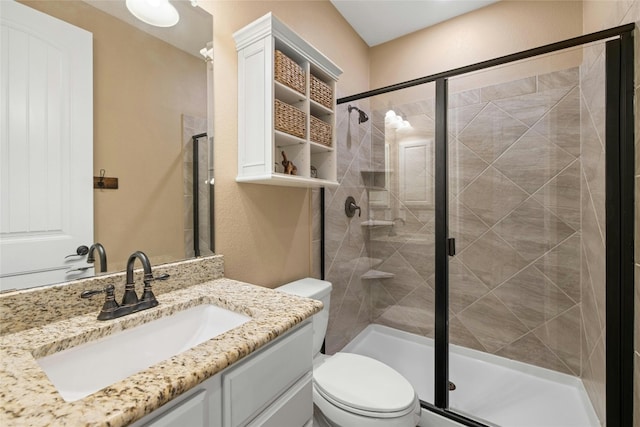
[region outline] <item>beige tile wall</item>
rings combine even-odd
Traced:
[[[370,134],[351,123],[351,129],[340,115],[338,135],[348,154],[341,161],[341,179],[348,175],[347,185],[327,194],[327,278],[333,281],[336,288],[328,343],[330,352],[337,351],[366,324],[364,319],[373,313],[371,305],[365,303],[366,291],[374,287],[363,287],[356,272],[364,270],[362,263],[370,263],[362,232],[338,214],[330,213],[339,211],[346,193],[363,194],[362,189],[353,184],[353,178],[358,174],[348,170],[352,167],[358,167],[360,162],[353,163],[360,150],[372,152],[374,166],[377,151],[370,141],[383,138],[375,127]],[[566,240],[566,251],[574,254],[575,241],[580,242],[581,256],[584,260],[578,273],[573,267],[564,272],[553,261],[567,256],[561,252],[548,255],[549,264],[541,272],[573,302],[581,296],[581,312],[577,314],[575,306],[564,312],[575,328],[575,316],[582,318],[580,338],[582,374],[599,414],[603,418],[602,397],[596,397],[604,379],[601,373],[594,372],[593,365],[602,366],[604,358],[601,338],[602,293],[593,286],[592,270],[601,275],[601,268],[587,252],[598,240],[587,237],[584,242],[576,235]],[[640,0],[619,0],[615,1],[583,1],[584,34],[626,23],[640,21]],[[579,208],[586,208],[585,219],[593,232],[597,230],[603,236],[597,212],[601,209],[597,190],[586,185],[593,176],[601,172],[586,165],[581,168],[574,164],[563,170],[563,176],[554,192],[547,186],[547,193],[534,199],[548,208],[558,199],[555,193],[577,179],[583,189],[582,198],[590,197],[589,203]],[[452,311],[458,312],[487,292],[475,280],[470,280],[467,268],[454,261],[451,266],[452,282],[460,284],[460,292],[452,288]],[[452,228],[464,218],[465,227],[457,229],[459,245],[467,245],[476,238],[484,223],[464,205],[459,205],[451,211]],[[452,188],[464,187],[470,183],[478,169],[482,169],[487,161],[459,144],[457,154],[467,174],[458,174],[451,183]],[[640,314],[636,309],[635,372],[634,425],[640,422]],[[457,341],[479,349],[484,346],[456,316],[452,318],[450,328]],[[562,214],[562,222],[573,228],[579,220],[575,210],[576,201],[563,192],[564,202],[555,204],[555,216]],[[548,339],[548,335],[540,333],[521,340],[513,350],[512,357],[533,356],[527,350],[533,342]],[[636,207],[640,198],[640,122],[636,111]],[[594,128],[584,130],[583,149],[598,148],[588,136],[593,135],[599,118],[593,117],[591,123]],[[567,369],[572,363],[571,358],[556,349],[552,364]],[[587,72],[597,59],[597,52],[587,52],[582,72]],[[427,325],[432,322],[428,311],[413,311],[415,318]],[[636,209],[636,254],[640,249],[640,210]],[[636,257],[636,302],[640,302],[640,263]],[[586,115],[589,103],[586,94],[578,94],[579,108]],[[640,51],[636,36],[636,77],[640,72]],[[314,232],[314,248],[319,259],[319,232]],[[458,112],[473,117],[479,112],[469,107]],[[575,277],[564,284],[553,278],[559,276]],[[432,303],[424,291],[422,303],[427,306]],[[556,144],[571,154],[577,154],[557,141]],[[466,98],[478,99],[480,94],[466,93]],[[577,288],[575,284],[576,275],[584,277]],[[640,87],[640,78],[636,78],[636,95]],[[451,98],[451,106],[458,107],[456,98]],[[337,257],[338,253],[350,255],[342,260]],[[596,313],[598,316],[582,316],[585,312]],[[315,229],[319,230],[319,219],[315,219]],[[496,300],[486,299],[486,307]],[[316,261],[316,272],[319,277],[319,266]],[[583,126],[590,125],[585,119]],[[405,272],[405,276],[416,276]]]
[[[370,322],[369,302],[364,284],[358,279],[368,268],[365,242],[360,224],[368,215],[366,192],[362,184],[360,171],[371,169],[371,125],[358,123],[356,112],[348,113],[347,105],[338,105],[337,112],[338,180],[341,184],[338,189],[325,189],[325,269],[326,279],[332,282],[333,287],[327,344],[327,353],[333,353],[339,350]],[[360,217],[349,218],[345,215],[344,206],[347,196],[353,196],[362,209]],[[367,103],[360,102],[354,104],[368,112]]]
[[[580,173],[581,185],[582,225],[582,273],[581,277],[582,309],[582,374],[583,382],[598,416],[601,421],[606,419],[605,400],[605,296],[606,292],[605,261],[605,151],[604,147],[605,135],[605,95],[604,90],[605,78],[604,45],[585,47],[585,60],[581,68],[581,135],[582,165]]]
[[[451,342],[578,375],[580,370],[580,266],[579,145],[580,141],[578,69],[508,83],[453,96],[451,112],[451,230],[458,238],[458,256],[451,261]],[[381,168],[380,147],[384,140],[384,111],[372,113],[372,136],[356,125],[344,120],[338,123],[341,170],[342,186],[330,194],[327,209],[327,277],[334,285],[332,312],[327,348],[337,351],[369,322],[380,323],[423,335],[433,336],[433,264],[424,260],[433,258],[433,207],[406,206],[402,203],[392,174],[388,207],[363,207],[363,217],[389,220],[399,217],[392,227],[364,228],[356,218],[348,220],[340,207],[349,193],[366,205],[366,190],[358,171],[370,166]],[[433,102],[421,102],[394,108],[425,134],[433,134]],[[371,269],[392,274],[393,278],[364,280],[362,276]]]

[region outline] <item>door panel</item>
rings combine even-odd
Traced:
[[[25,287],[77,278],[93,273],[92,269],[67,273],[71,269],[87,264],[82,256],[65,257],[76,252],[78,245],[91,245],[93,237],[92,150],[93,146],[92,53],[92,34],[13,1],[4,1],[0,3],[1,29],[1,131],[1,151],[0,274],[0,290]]]

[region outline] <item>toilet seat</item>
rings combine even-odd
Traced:
[[[409,382],[395,370],[377,360],[357,354],[338,352],[313,371],[313,379],[316,390],[322,397],[334,405],[346,411],[366,417],[379,418],[394,418],[401,417],[415,410],[416,398],[415,391]]]

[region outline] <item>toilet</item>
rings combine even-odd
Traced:
[[[420,404],[416,392],[408,381],[395,370],[381,362],[366,356],[351,353],[339,352],[332,356],[326,356],[320,352],[327,329],[330,303],[331,283],[313,278],[306,278],[278,287],[278,291],[323,301],[324,309],[312,317],[313,337],[313,400],[315,408],[314,426],[345,427],[416,427],[420,418]]]

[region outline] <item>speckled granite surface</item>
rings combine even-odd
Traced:
[[[322,306],[320,302],[281,293],[277,291],[224,278],[214,280],[157,295],[160,306],[111,321],[96,321],[97,310],[11,333],[0,336],[0,426],[125,426],[149,413],[274,339],[320,310]],[[210,303],[249,315],[252,320],[221,335],[75,402],[65,402],[37,364],[36,358],[56,352],[202,303]]]
[[[120,302],[126,281],[125,272],[117,272],[60,284],[0,294],[0,335],[17,332],[88,313],[98,313],[104,302],[103,295],[97,295],[90,299],[78,298],[83,290],[102,289],[112,283],[116,289],[116,300]],[[204,257],[153,266],[153,274],[157,277],[162,274],[169,274],[170,278],[164,281],[157,281],[152,284],[155,296],[222,277],[224,276],[224,259],[222,255],[214,255],[208,257]],[[138,295],[142,295],[142,269],[137,269],[134,276]]]

